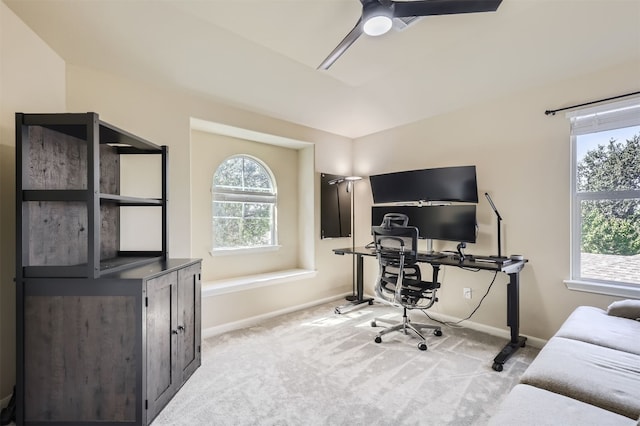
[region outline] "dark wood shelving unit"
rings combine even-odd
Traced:
[[[119,249],[120,207],[160,207],[162,211],[162,246],[157,249],[157,260],[166,260],[168,248],[167,209],[168,150],[166,146],[159,146],[99,120],[98,113],[65,114],[24,114],[16,113],[17,151],[18,207],[17,216],[20,233],[19,248],[26,278],[35,267],[61,268],[54,276],[67,276],[100,278],[102,260],[114,257]],[[160,155],[162,191],[158,198],[137,197],[120,194],[120,155]],[[42,242],[53,235],[58,235],[50,246],[42,247]],[[138,263],[134,256],[127,256],[122,262]]]
[[[201,319],[200,304],[200,259],[170,259],[168,253],[167,191],[168,187],[168,150],[100,120],[96,112],[51,114],[16,114],[16,212],[17,232],[16,291],[17,313],[17,423],[26,425],[47,424],[148,425],[200,364]],[[120,231],[123,210],[131,207],[161,211],[158,246],[148,250],[128,250],[121,248]],[[150,175],[161,193],[151,197],[120,193],[121,157],[142,154],[160,157],[160,166],[156,176]]]

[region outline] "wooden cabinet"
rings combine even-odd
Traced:
[[[18,114],[16,118],[17,200],[17,250],[16,281],[17,322],[17,381],[17,424],[111,424],[148,425],[201,363],[200,259],[169,259],[167,247],[167,148],[155,145],[99,120],[97,114]],[[151,157],[151,166],[144,171],[154,182],[156,194],[123,194],[122,165],[126,156]],[[157,223],[148,239],[156,246],[137,249],[123,247],[121,231],[130,208],[139,209]]]
[[[107,274],[98,279],[74,278],[36,278],[24,280],[22,325],[23,349],[19,364],[18,423],[31,424],[57,423],[70,424],[116,424],[147,425],[157,415],[201,363],[200,292],[200,259],[171,259],[167,261],[158,261],[124,271]]]

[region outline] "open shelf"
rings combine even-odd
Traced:
[[[139,262],[166,257],[168,241],[167,204],[167,147],[159,146],[99,120],[98,114],[86,113],[42,114],[16,114],[18,191],[16,195],[18,206],[18,225],[22,233],[19,264],[27,277],[78,277],[97,278],[104,272],[135,266]],[[142,228],[146,233],[140,241],[147,241],[149,255],[120,255],[123,251],[134,247],[121,247],[121,234],[126,241],[125,231]],[[125,183],[127,193],[123,193],[121,179]],[[136,172],[141,168],[146,172],[142,175]],[[133,210],[139,207],[145,209],[141,212]]]
[[[87,273],[88,263],[73,265],[57,266],[27,266],[23,268],[23,276],[26,278],[42,278],[46,277],[67,278],[81,278],[86,277]],[[163,259],[162,253],[158,252],[157,256],[123,256],[100,260],[100,273],[111,273],[137,267],[146,264]]]
[[[156,256],[122,256],[101,260],[100,267],[101,272],[106,273],[110,273],[140,266],[159,260],[163,259],[162,253],[158,252]]]
[[[107,202],[114,203],[118,205],[127,206],[160,206],[164,204],[164,200],[155,198],[149,198],[133,197],[110,194],[100,194],[100,198],[101,202]]]
[[[64,113],[60,114],[24,114],[23,124],[31,126],[39,126],[82,140],[88,140],[92,138],[90,135],[97,124],[97,135],[99,144],[116,145],[122,148],[131,148],[149,153],[161,151],[161,147],[146,140],[110,124],[102,121],[98,119],[98,114],[94,113]]]

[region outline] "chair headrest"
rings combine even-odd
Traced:
[[[407,215],[399,213],[388,213],[384,215],[383,220],[380,226],[381,226],[387,229],[400,226],[404,227],[408,226],[409,219]]]

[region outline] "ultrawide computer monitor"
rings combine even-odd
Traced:
[[[409,219],[408,225],[417,227],[419,231],[419,237],[423,239],[431,239],[458,242],[475,243],[477,234],[476,217],[476,206],[471,204],[459,204],[455,205],[407,206],[372,206],[372,226],[380,225],[386,213],[401,213],[407,215]]]

